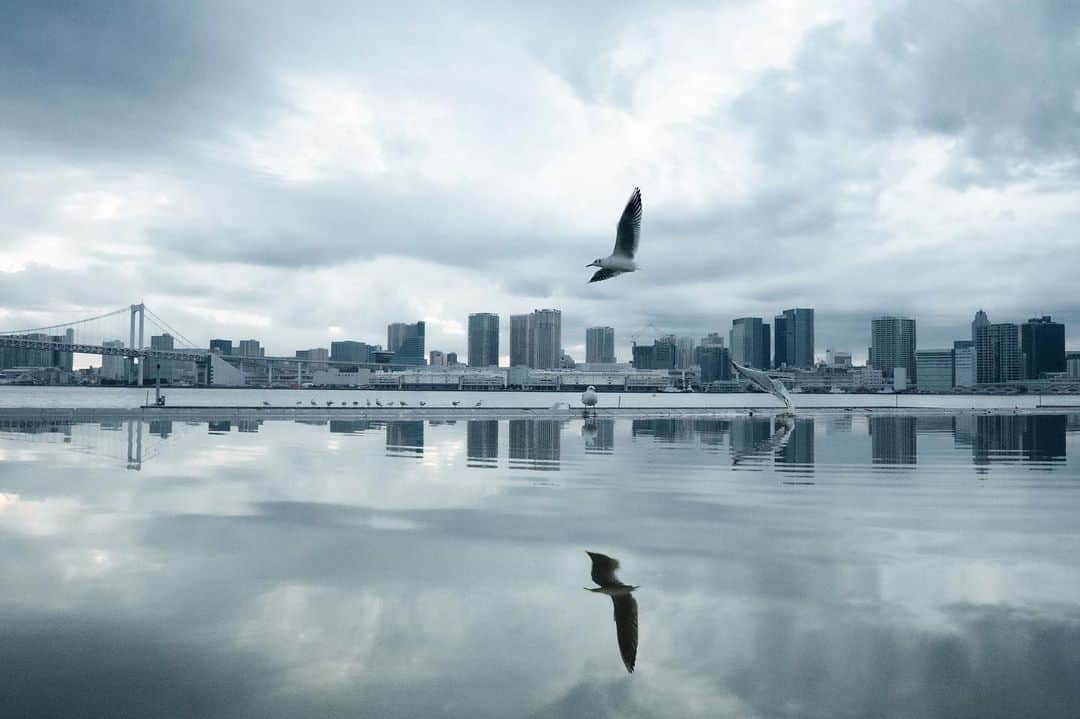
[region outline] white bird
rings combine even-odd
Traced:
[[[400,406],[402,407],[406,407],[407,405],[408,404],[404,401],[399,401]]]
[[[453,401],[452,404],[452,406],[457,407],[459,406],[460,402],[461,401]]]
[[[426,402],[424,401],[420,401],[419,404],[422,407],[426,406]]]
[[[794,409],[793,401],[782,382],[769,376],[763,371],[743,366],[731,360],[732,365],[738,373],[746,378],[755,386],[765,392],[772,394],[784,403],[787,411],[793,413]]]
[[[636,271],[638,267],[633,260],[639,244],[642,213],[642,200],[639,188],[635,187],[618,223],[616,239],[612,254],[607,257],[598,259],[585,267],[600,267],[589,281],[590,283],[605,280],[624,273]]]
[[[332,401],[327,401],[326,403],[329,408],[331,406],[335,403]]]
[[[312,406],[317,406],[317,402],[315,400],[311,400],[311,402],[310,402]]]
[[[270,406],[270,404],[269,402],[264,400],[262,403],[265,406]]]
[[[596,392],[595,387],[590,385],[583,394],[581,400],[584,406],[588,408],[595,407],[598,402],[598,396]]]
[[[383,407],[383,405],[380,400],[376,399],[375,402],[378,407]]]
[[[476,408],[480,408],[482,404],[482,401],[477,401],[475,405],[473,406]]]
[[[355,400],[354,399],[353,404],[354,406],[358,406],[359,405],[359,401]]]
[[[615,575],[615,570],[619,568],[619,561],[604,554],[586,551],[592,562],[591,577],[599,588],[586,588],[590,592],[607,594],[612,598],[619,650],[627,670],[632,674],[635,665],[638,641],[638,606],[631,593],[639,587],[623,584]]]

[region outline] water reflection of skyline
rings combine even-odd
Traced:
[[[633,451],[632,444],[656,443],[670,449],[697,449],[706,453],[728,452],[736,466],[754,468],[774,466],[780,471],[813,471],[821,444],[850,443],[842,437],[866,433],[871,466],[900,467],[935,461],[945,452],[941,438],[952,438],[951,446],[970,454],[970,463],[979,473],[998,463],[1021,463],[1048,470],[1067,461],[1069,434],[1080,432],[1080,415],[1050,414],[966,414],[904,415],[900,414],[807,416],[795,418],[786,433],[779,418],[770,416],[718,418],[590,418],[577,424],[582,444],[573,443],[583,455],[619,455]],[[494,468],[503,452],[512,467],[539,470],[558,470],[563,459],[562,431],[571,420],[550,419],[465,420],[466,457],[470,466]],[[223,435],[264,432],[273,419],[212,419],[201,423],[174,419],[130,420],[104,420],[96,423],[19,418],[0,421],[0,436],[56,436],[71,444],[73,428],[83,428],[76,445],[94,444],[85,433],[91,427],[101,436],[127,429],[131,449],[125,456],[132,468],[141,467],[143,440],[176,441],[179,427],[203,426],[208,434]],[[423,457],[426,425],[453,427],[454,422],[417,420],[313,419],[293,420],[296,424],[348,436],[382,430],[388,456]],[[617,440],[620,426],[628,429],[631,443],[620,450]],[[927,458],[920,457],[926,441]]]

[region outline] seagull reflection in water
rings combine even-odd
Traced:
[[[615,577],[615,570],[619,568],[619,561],[604,554],[586,551],[592,562],[591,578],[599,586],[594,588],[584,588],[591,592],[606,594],[612,598],[618,645],[627,672],[634,672],[638,642],[638,610],[637,603],[631,593],[639,587],[625,584]]]
[[[771,436],[755,445],[747,451],[732,451],[732,464],[737,465],[748,457],[764,456],[782,449],[787,443],[790,438],[794,425],[791,417],[787,415],[777,415],[776,419],[775,430]]]

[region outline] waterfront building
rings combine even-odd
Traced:
[[[918,378],[915,362],[916,342],[916,323],[914,319],[894,316],[882,316],[871,320],[871,344],[869,364],[880,371],[885,378],[892,379],[896,368],[901,367],[905,369],[905,377],[908,382],[917,382]]]
[[[771,354],[770,349],[771,344],[770,327],[759,318],[748,317],[734,319],[729,335],[729,344],[731,359],[740,364],[760,369],[768,369],[770,365]]]
[[[1024,361],[1024,378],[1029,379],[1038,379],[1046,373],[1060,373],[1065,371],[1065,328],[1062,323],[1054,322],[1048,314],[1039,318],[1032,318],[1021,326],[1021,350]]]
[[[700,384],[706,384],[717,381],[731,380],[731,373],[728,349],[720,345],[702,344],[695,349],[695,363],[700,367]]]
[[[382,348],[377,345],[371,345],[365,342],[348,340],[331,341],[329,359],[336,362],[354,362],[360,364],[374,363],[374,353]]]
[[[99,380],[103,382],[112,383],[126,382],[127,378],[127,374],[126,370],[127,362],[125,357],[113,355],[106,355],[102,357],[102,365],[99,375]],[[123,340],[118,339],[103,341],[103,346],[107,348],[124,348],[125,344]]]
[[[954,340],[953,355],[954,369],[954,387],[973,387],[976,383],[976,367],[974,342],[968,340]]]
[[[420,321],[413,323],[393,323],[387,326],[387,350],[394,353],[394,363],[399,364],[423,365],[425,361],[425,321]]]
[[[931,392],[948,392],[954,387],[954,357],[953,350],[942,349],[944,350],[921,350],[916,352],[916,373],[918,378],[917,387],[920,391]]]
[[[486,367],[499,366],[499,315],[491,313],[475,313],[468,316],[468,366],[473,367]]]
[[[447,359],[446,355],[443,351],[435,350],[431,350],[429,353],[429,366],[434,367],[443,367],[447,366]]]
[[[510,366],[528,366],[530,362],[530,315],[526,314],[510,315],[510,339],[509,358]]]
[[[531,314],[529,323],[530,367],[538,369],[556,369],[560,367],[562,350],[561,335],[561,311],[556,309],[537,309]]]
[[[614,329],[610,327],[591,327],[586,330],[586,363],[616,363],[614,345]]]
[[[1020,327],[1013,323],[992,323],[977,328],[975,344],[976,354],[976,380],[979,384],[1017,381],[1023,379],[1023,357],[1020,347]]]
[[[683,336],[676,339],[676,350],[675,367],[679,369],[686,369],[695,363],[695,349],[696,345],[695,340],[691,337]]]
[[[774,318],[773,366],[777,368],[786,367],[809,369],[814,365],[814,310],[810,308],[794,308],[785,310]]]

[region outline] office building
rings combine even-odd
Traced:
[[[653,369],[653,345],[639,345],[635,343],[632,346],[632,365],[637,370],[646,370]]]
[[[429,353],[429,366],[436,367],[443,367],[447,366],[447,359],[446,355],[443,351],[435,350],[431,350]]]
[[[586,330],[586,363],[595,364],[615,363],[614,338],[614,329],[610,327],[591,327]]]
[[[100,381],[111,383],[126,382],[126,358],[122,356],[108,355],[102,356],[102,364],[99,376]],[[125,344],[123,340],[105,340],[102,345],[107,348],[124,348]]]
[[[509,358],[510,366],[529,366],[531,354],[530,349],[530,314],[510,315],[510,339]]]
[[[562,350],[561,335],[561,311],[554,309],[540,309],[534,311],[530,317],[529,326],[529,342],[530,358],[529,367],[537,369],[556,369],[560,367]]]
[[[455,366],[459,364],[458,360],[458,356],[456,352],[450,352],[446,354],[446,366]]]
[[[676,350],[675,367],[679,369],[686,369],[695,363],[695,354],[694,352],[696,344],[694,338],[683,336],[676,339]]]
[[[232,355],[233,351],[233,344],[231,340],[227,339],[211,339],[209,343],[209,349],[213,352],[220,355]]]
[[[425,321],[419,321],[415,323],[393,323],[387,326],[387,350],[394,353],[394,363],[401,364],[425,365]]]
[[[786,310],[774,318],[773,366],[777,368],[786,367],[810,369],[814,364],[814,310],[809,308],[795,308]]]
[[[1021,350],[1024,361],[1024,378],[1029,379],[1038,379],[1046,373],[1065,373],[1065,328],[1063,324],[1052,321],[1051,316],[1046,315],[1039,318],[1032,318],[1021,326]]]
[[[329,359],[336,362],[354,362],[360,364],[375,363],[374,353],[382,348],[377,345],[371,345],[362,341],[342,340],[331,342]]]
[[[921,392],[948,392],[954,387],[954,357],[953,350],[922,350],[916,352],[916,373],[918,378],[917,387]]]
[[[700,382],[704,384],[731,379],[731,373],[728,349],[720,345],[704,344],[695,348],[695,363],[700,367]]]
[[[976,383],[976,367],[974,342],[969,340],[954,341],[953,354],[954,368],[954,387],[973,387]]]
[[[712,332],[701,338],[699,345],[720,346],[725,346],[725,342],[720,333]]]
[[[977,328],[975,344],[976,354],[976,380],[978,384],[1011,382],[1023,379],[1023,357],[1020,347],[1020,327],[1012,323],[992,323]]]
[[[872,319],[870,358],[869,365],[879,370],[886,379],[893,379],[895,368],[904,367],[907,383],[917,382],[918,378],[915,362],[916,340],[916,323],[914,319],[892,316],[883,316]]]
[[[468,316],[468,367],[494,367],[499,365],[499,315],[491,313],[475,313]]]
[[[761,369],[768,369],[771,357],[770,352],[771,340],[769,335],[770,327],[759,318],[745,317],[733,320],[729,336],[729,347],[731,359],[740,364]]]
[[[301,360],[312,362],[325,362],[329,360],[330,356],[329,350],[325,348],[310,348],[312,349],[298,350],[295,351],[295,358]]]
[[[259,341],[254,339],[248,339],[246,340],[240,340],[237,347],[237,355],[241,357],[265,357],[265,348],[262,348]]]
[[[674,335],[667,335],[654,340],[653,351],[653,369],[672,369],[676,367],[677,351],[677,341]]]

